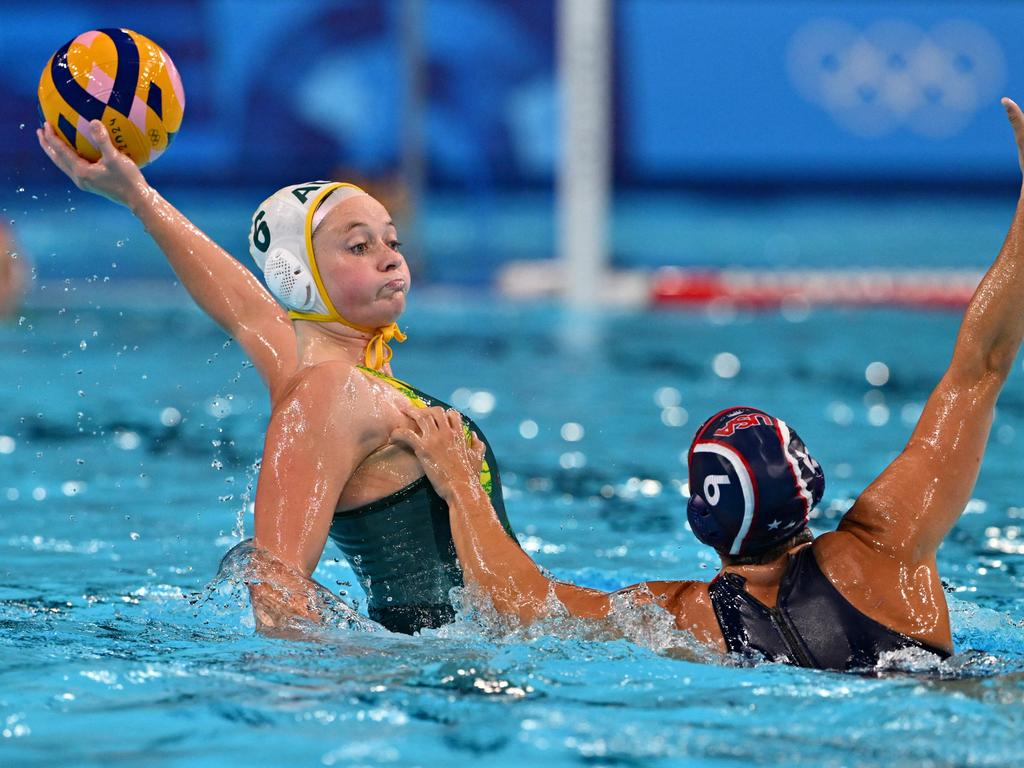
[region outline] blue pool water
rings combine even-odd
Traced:
[[[251,529],[252,483],[268,409],[261,383],[235,346],[188,304],[161,295],[98,293],[95,284],[49,284],[22,317],[0,327],[0,761],[6,765],[368,765],[697,766],[1016,765],[1024,720],[1024,511],[1019,454],[1024,441],[1024,382],[1018,367],[1004,392],[976,495],[940,553],[959,654],[945,664],[906,658],[881,675],[839,675],[772,665],[747,668],[703,660],[653,616],[623,616],[633,639],[608,641],[559,623],[514,634],[470,618],[417,637],[332,629],[312,643],[254,637],[244,589],[216,574],[219,557]],[[790,421],[822,462],[829,482],[815,527],[825,531],[903,444],[920,407],[949,357],[958,317],[948,313],[814,311],[807,315],[650,312],[575,319],[554,309],[506,306],[463,295],[454,300],[419,295],[406,319],[410,340],[396,354],[396,374],[437,395],[463,405],[487,432],[502,465],[511,520],[524,546],[555,575],[609,590],[648,578],[710,578],[716,559],[684,529],[682,453],[702,416],[732,403],[759,405]],[[361,600],[352,571],[330,543],[316,575],[321,582]],[[864,377],[873,361],[888,365],[889,380],[875,388]]]

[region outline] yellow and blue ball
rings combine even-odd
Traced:
[[[153,161],[167,149],[180,128],[184,112],[185,98],[180,76],[167,53],[147,37],[130,30],[113,28],[90,31],[77,36],[59,49],[50,59],[41,76],[38,93],[41,117],[81,156],[90,160],[99,159],[99,152],[89,138],[88,123],[96,118],[104,123],[115,146],[141,167]]]

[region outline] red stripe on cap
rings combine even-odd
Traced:
[[[791,455],[788,448],[788,443],[786,442],[778,425],[778,420],[774,420],[775,428],[787,465],[793,478],[796,494],[804,500],[805,508],[804,523],[809,523],[809,515],[812,505],[811,499],[806,496],[802,491],[804,490],[801,486],[800,479],[796,473],[795,467],[796,461],[791,459]]]
[[[690,468],[692,460],[693,448],[701,439],[702,435],[712,426],[713,422],[723,415],[732,411],[739,410],[746,410],[765,413],[759,409],[749,406],[732,406],[722,410],[705,420],[704,424],[695,435],[689,451],[687,460],[688,474],[690,473]]]

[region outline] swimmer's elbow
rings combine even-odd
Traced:
[[[1017,352],[1016,348],[1012,349],[1007,349],[1001,346],[997,348],[989,351],[985,357],[984,374],[984,378],[995,379],[1001,387],[1012,371]]]
[[[988,388],[992,386],[1001,387],[1012,371],[1018,351],[1016,345],[994,344],[986,350],[978,345],[967,345],[966,349],[961,344],[954,357],[946,378],[956,385],[958,389]]]
[[[980,406],[989,401],[993,405],[1012,370],[1013,358],[996,354],[986,356],[978,355],[976,359],[969,364],[952,364],[932,396],[934,402],[943,404],[942,414],[959,412],[963,404],[969,402]]]

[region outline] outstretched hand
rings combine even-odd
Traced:
[[[414,451],[436,492],[443,498],[450,501],[457,488],[482,491],[479,481],[479,474],[485,451],[485,446],[475,433],[469,432],[468,439],[460,413],[439,407],[417,408],[404,403],[401,409],[409,419],[410,425],[395,429],[391,435],[391,442],[406,447]]]
[[[1022,173],[1024,173],[1024,114],[1022,114],[1021,108],[1011,99],[1004,97],[1001,102],[1005,109],[1013,131],[1015,140],[1017,146],[1019,163]]]
[[[138,198],[145,195],[148,185],[137,165],[127,156],[115,148],[104,125],[98,119],[89,122],[90,138],[101,154],[98,160],[91,162],[78,155],[53,129],[49,122],[36,132],[41,147],[59,169],[65,173],[78,188],[97,194],[130,208]]]

